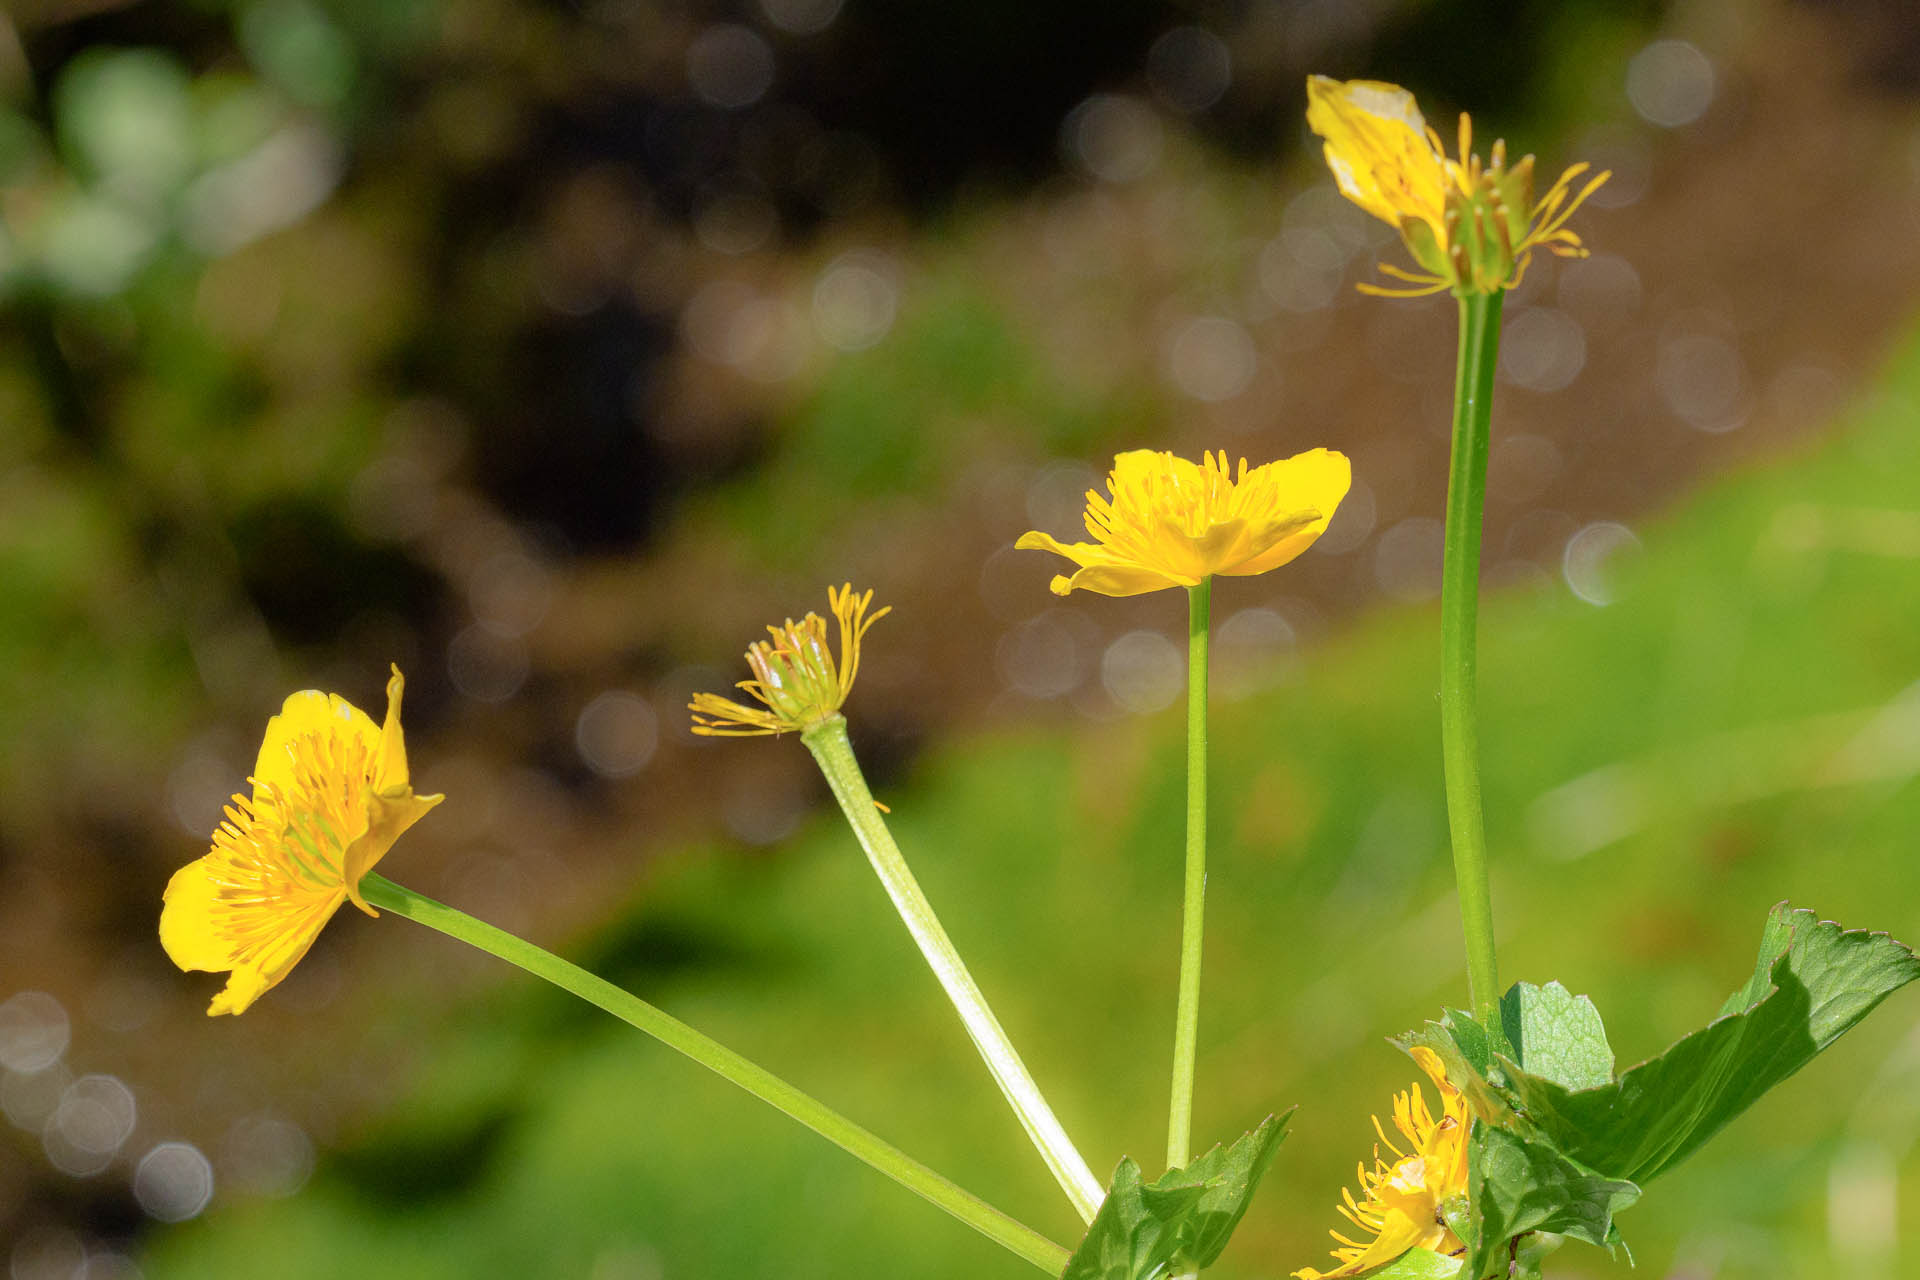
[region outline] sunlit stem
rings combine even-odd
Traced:
[[[1065,1132],[982,995],[901,854],[882,817],[852,751],[844,717],[837,715],[801,735],[814,757],[901,918],[947,994],[992,1075],[1036,1148],[1083,1220],[1091,1222],[1105,1192]]]
[[[1503,292],[1469,293],[1459,298],[1460,328],[1446,521],[1442,598],[1442,660],[1440,702],[1444,774],[1457,890],[1467,955],[1470,997],[1477,1019],[1493,1028],[1499,995],[1479,772],[1476,694],[1477,613],[1482,516],[1489,445],[1491,398],[1496,364]]]
[[[362,895],[372,904],[467,943],[558,986],[675,1049],[811,1129],[1049,1274],[1059,1275],[1069,1258],[1067,1250],[993,1207],[776,1076],[636,996],[520,938],[373,874],[361,880]]]
[[[1186,847],[1181,949],[1166,1160],[1170,1169],[1186,1166],[1190,1156],[1192,1108],[1196,1062],[1206,878],[1208,641],[1210,622],[1210,578],[1189,589],[1189,633],[1187,698],[1187,792]]]

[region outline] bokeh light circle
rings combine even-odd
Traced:
[[[214,1188],[213,1168],[207,1158],[192,1144],[176,1141],[159,1143],[145,1154],[136,1166],[133,1182],[133,1193],[142,1210],[157,1221],[171,1223],[186,1221],[198,1215],[211,1200]]]
[[[1627,66],[1626,93],[1637,114],[1650,123],[1667,128],[1682,127],[1699,119],[1711,104],[1715,90],[1715,75],[1712,63],[1696,46],[1683,40],[1665,39],[1652,42],[1633,57]]]
[[[23,991],[0,1004],[0,1067],[23,1073],[37,1072],[58,1061],[67,1048],[70,1036],[70,1022],[64,1006],[52,995],[38,991]]]
[[[622,690],[609,690],[598,695],[583,709],[576,721],[575,738],[576,747],[583,760],[601,777],[615,779],[630,777],[645,767],[652,757],[658,744],[658,722],[651,705],[637,694]]]
[[[1607,606],[1621,597],[1620,573],[1626,562],[1640,552],[1641,544],[1636,535],[1625,526],[1614,522],[1595,522],[1582,527],[1567,541],[1562,558],[1562,574],[1570,590],[1582,601],[1597,606]]]
[[[1168,707],[1179,697],[1185,686],[1185,660],[1179,648],[1165,636],[1155,631],[1142,629],[1129,632],[1112,642],[1104,652],[1101,662],[1102,681],[1108,693],[1118,705],[1133,713],[1148,713]]]

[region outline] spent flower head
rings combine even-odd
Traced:
[[[768,627],[770,639],[752,643],[745,655],[754,677],[736,685],[761,705],[757,707],[709,693],[696,693],[688,706],[693,713],[693,733],[710,736],[755,736],[810,729],[835,717],[852,689],[858,671],[861,642],[868,628],[891,610],[889,605],[869,614],[873,590],[855,596],[849,583],[828,590],[830,612],[839,625],[838,657],[830,647],[828,621],[812,611],[797,622],[789,618],[780,625]]]
[[[1245,459],[1231,472],[1225,453],[1206,453],[1199,464],[1162,451],[1136,450],[1117,455],[1108,482],[1110,497],[1088,490],[1084,523],[1095,542],[1065,544],[1045,532],[1031,531],[1018,538],[1016,548],[1054,551],[1080,566],[1071,576],[1055,576],[1050,589],[1061,596],[1078,587],[1109,596],[1128,596],[1175,586],[1193,587],[1214,574],[1242,576],[1262,573],[1293,560],[1321,535],[1351,485],[1351,467],[1344,454],[1317,449],[1250,469]]]
[[[1387,1135],[1377,1116],[1373,1123],[1380,1142],[1375,1146],[1373,1168],[1358,1166],[1359,1197],[1346,1189],[1339,1211],[1367,1239],[1355,1240],[1337,1231],[1331,1233],[1339,1246],[1332,1251],[1339,1267],[1327,1273],[1306,1267],[1291,1274],[1299,1280],[1331,1280],[1358,1275],[1384,1265],[1415,1247],[1458,1256],[1465,1247],[1446,1224],[1445,1206],[1467,1193],[1470,1114],[1465,1097],[1449,1084],[1437,1053],[1418,1046],[1410,1052],[1438,1089],[1441,1109],[1437,1115],[1431,1111],[1417,1083],[1394,1098],[1393,1122],[1410,1149],[1403,1152]],[[1394,1159],[1390,1165],[1381,1154],[1382,1144]]]
[[[235,794],[207,854],[175,872],[165,891],[158,935],[164,947],[181,970],[230,971],[228,985],[212,1000],[208,1014],[239,1013],[291,971],[338,908],[349,899],[370,915],[376,914],[361,897],[359,884],[408,828],[444,797],[416,795],[411,788],[400,718],[404,679],[396,666],[387,687],[388,705],[383,728],[338,695],[308,689],[288,696],[280,713],[269,720],[253,773],[251,795]]]
[[[1490,293],[1515,286],[1538,248],[1563,257],[1585,257],[1588,251],[1566,223],[1577,208],[1611,175],[1605,171],[1591,178],[1574,194],[1574,184],[1590,167],[1584,162],[1574,164],[1537,200],[1534,193],[1534,159],[1530,154],[1509,167],[1504,140],[1496,140],[1487,161],[1472,153],[1471,118],[1462,113],[1458,133],[1459,159],[1448,158],[1439,135],[1427,125],[1409,91],[1385,82],[1308,77],[1308,124],[1325,142],[1325,157],[1342,193],[1364,210],[1396,227],[1422,271],[1412,272],[1384,263],[1381,271],[1412,286],[1404,289],[1361,284],[1362,291],[1389,296],[1415,297],[1450,289],[1457,294]]]

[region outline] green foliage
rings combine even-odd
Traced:
[[[1514,1238],[1540,1230],[1606,1246],[1614,1236],[1613,1215],[1635,1203],[1641,1192],[1632,1182],[1605,1178],[1567,1158],[1549,1143],[1527,1139],[1504,1129],[1480,1125],[1469,1148],[1469,1192],[1479,1226],[1466,1269],[1468,1276],[1484,1276],[1493,1260]]]
[[[1920,958],[1885,934],[1848,929],[1780,903],[1768,918],[1753,976],[1713,1022],[1615,1080],[1605,1029],[1592,1002],[1553,982],[1542,988],[1518,983],[1501,1002],[1501,1030],[1512,1052],[1496,1048],[1486,1029],[1456,1009],[1395,1041],[1404,1048],[1428,1047],[1440,1055],[1449,1075],[1495,1123],[1477,1122],[1470,1152],[1469,1193],[1474,1212],[1467,1275],[1480,1276],[1518,1238],[1541,1231],[1609,1247],[1619,1242],[1612,1216],[1638,1201],[1641,1183],[1673,1167],[1770,1089],[1811,1060],[1895,990],[1920,976]]]
[[[1525,1063],[1528,1071],[1571,1089],[1594,1088],[1610,1083],[1613,1078],[1613,1057],[1598,1011],[1587,996],[1573,996],[1558,981],[1539,987],[1524,982],[1516,984],[1502,1000],[1500,1010],[1504,1034],[1517,1060]]]
[[[1875,401],[1815,445],[1714,483],[1640,530],[1647,552],[1626,596],[1599,610],[1551,589],[1490,592],[1483,606],[1483,672],[1526,673],[1484,682],[1490,838],[1514,860],[1501,885],[1503,959],[1514,973],[1585,974],[1584,990],[1632,992],[1605,1010],[1611,1039],[1667,1045],[1753,967],[1754,949],[1724,923],[1790,894],[1846,920],[1915,899],[1920,795],[1889,737],[1885,771],[1837,781],[1827,772],[1847,737],[1895,711],[1920,662],[1912,558],[1832,544],[1783,549],[1772,533],[1783,511],[1907,510],[1920,472],[1920,345],[1910,345]],[[344,1185],[331,1140],[303,1194],[285,1200],[220,1196],[204,1219],[144,1236],[140,1267],[154,1279],[252,1274],[265,1255],[291,1280],[580,1276],[664,1267],[688,1275],[1016,1279],[1032,1269],[736,1091],[603,1018],[552,1031],[566,1002],[486,969],[439,1007],[368,942],[435,968],[447,953],[356,915],[334,925],[365,985],[337,1003],[378,1072],[346,1068],[391,1111],[410,1111],[461,1071],[494,1071],[487,1047],[502,1039],[527,1058],[515,1136],[473,1191],[421,1210]],[[1457,943],[1451,918],[1422,913],[1448,886],[1432,716],[1430,615],[1382,609],[1302,655],[1308,676],[1220,705],[1213,726],[1222,812],[1210,907],[1206,1079],[1198,1121],[1217,1133],[1285,1086],[1314,1101],[1211,1277],[1276,1277],[1307,1260],[1387,1080],[1365,1039],[1376,1025],[1410,1026],[1457,994],[1457,977],[1427,960]],[[1109,1169],[1165,1105],[1164,1018],[1172,1003],[1170,894],[1178,891],[1178,715],[958,736],[883,791],[900,838],[997,1009],[1087,1154]],[[643,893],[602,927],[617,941],[660,920],[679,928],[674,962],[634,969],[639,991],[779,1070],[1057,1240],[1080,1226],[1020,1136],[837,819],[806,823],[791,846],[709,858],[684,848],[646,864]],[[1720,1223],[1721,1280],[1848,1274],[1827,1234],[1824,1195],[1840,1132],[1903,1094],[1898,1044],[1912,1004],[1862,1025],[1825,1071],[1847,1087],[1786,1089],[1757,1124],[1734,1125],[1631,1213],[1648,1276],[1679,1267],[1676,1244]],[[1541,797],[1596,770],[1631,782],[1637,824],[1591,836]],[[1387,871],[1352,874],[1364,822],[1403,813]],[[1416,1253],[1372,1277],[1453,1277],[1452,1261]],[[65,716],[72,691],[108,687],[93,671],[47,676]],[[1920,1274],[1906,1210],[1886,1274]],[[45,716],[17,736],[23,745],[90,728]],[[478,1087],[461,1095],[474,1111],[511,1101]],[[1239,602],[1262,599],[1251,580],[1219,584]],[[800,749],[790,743],[729,746],[741,756]],[[1599,1258],[1578,1269],[1597,1277],[1629,1274]]]
[[[1770,982],[1763,985],[1758,976],[1734,1000],[1740,1007],[1603,1087],[1575,1090],[1531,1070],[1509,1070],[1510,1098],[1565,1153],[1610,1176],[1644,1182],[1672,1168],[1771,1088],[1793,1074],[1901,986],[1920,976],[1920,962],[1907,947],[1884,934],[1849,930],[1783,904],[1774,909],[1763,938],[1761,968],[1770,967]]]
[[[1171,1170],[1150,1184],[1145,1184],[1139,1166],[1131,1157],[1122,1158],[1104,1202],[1063,1274],[1062,1280],[1151,1280],[1181,1270],[1210,1266],[1220,1255],[1245,1212],[1252,1193],[1272,1163],[1285,1134],[1291,1111],[1281,1116],[1270,1116],[1230,1146],[1218,1145],[1183,1168]]]

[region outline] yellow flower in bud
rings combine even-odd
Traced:
[[[1419,1046],[1411,1054],[1439,1091],[1440,1114],[1432,1113],[1417,1083],[1394,1098],[1393,1123],[1411,1149],[1403,1153],[1385,1133],[1377,1116],[1373,1123],[1379,1139],[1371,1172],[1361,1163],[1357,1173],[1361,1197],[1344,1190],[1340,1213],[1372,1240],[1358,1242],[1336,1231],[1331,1233],[1340,1246],[1332,1251],[1340,1266],[1326,1273],[1307,1267],[1292,1273],[1296,1280],[1332,1280],[1359,1275],[1388,1263],[1416,1246],[1457,1257],[1465,1248],[1445,1223],[1443,1205],[1467,1193],[1470,1114],[1465,1097],[1448,1083],[1438,1054]],[[1383,1144],[1395,1159],[1389,1165],[1379,1152]]]
[[[1293,560],[1321,535],[1350,486],[1349,459],[1336,451],[1317,449],[1250,469],[1242,458],[1236,475],[1230,471],[1225,453],[1207,453],[1198,464],[1165,452],[1138,449],[1117,455],[1108,482],[1110,498],[1090,489],[1084,523],[1096,542],[1065,544],[1041,531],[1021,535],[1015,547],[1056,552],[1081,566],[1072,576],[1055,576],[1050,590],[1064,596],[1077,587],[1110,596],[1127,596],[1175,586],[1193,587],[1214,574],[1241,576],[1263,573]]]
[[[290,695],[268,724],[253,773],[251,796],[235,794],[208,853],[175,873],[165,891],[158,935],[171,960],[183,970],[230,971],[228,983],[209,1005],[209,1015],[242,1012],[292,970],[339,907],[348,900],[370,915],[378,914],[360,897],[359,884],[408,828],[444,797],[416,795],[411,788],[400,717],[404,679],[396,666],[387,687],[387,714],[383,728],[339,696],[310,689]]]
[[[690,703],[694,733],[709,736],[753,736],[807,730],[835,717],[852,689],[858,671],[861,641],[869,627],[890,611],[890,605],[868,615],[873,590],[855,597],[849,583],[829,590],[830,612],[838,622],[839,652],[837,659],[828,645],[828,622],[812,611],[798,622],[788,619],[779,626],[768,626],[771,639],[753,643],[745,655],[754,677],[736,685],[762,705],[758,708],[709,693],[696,693]]]
[[[1410,92],[1400,87],[1376,81],[1338,81],[1322,76],[1308,77],[1308,124],[1325,142],[1325,157],[1342,193],[1366,211],[1397,228],[1422,273],[1383,264],[1382,271],[1415,287],[1402,289],[1360,284],[1361,291],[1389,296],[1420,296],[1449,289],[1459,294],[1496,292],[1517,285],[1537,248],[1564,257],[1584,257],[1588,252],[1566,222],[1576,210],[1611,174],[1596,174],[1574,195],[1574,182],[1590,168],[1584,161],[1568,168],[1542,198],[1534,199],[1532,155],[1508,167],[1504,141],[1496,141],[1486,162],[1473,154],[1470,117],[1461,114],[1458,135],[1459,159],[1448,158],[1439,135],[1426,124]]]

